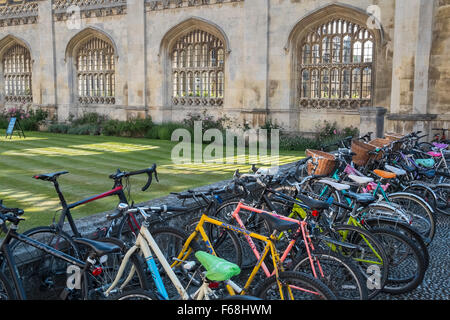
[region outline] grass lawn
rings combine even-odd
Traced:
[[[234,170],[239,168],[243,172],[248,172],[251,162],[243,158],[235,164],[216,164],[212,163],[177,165],[171,162],[171,149],[177,143],[169,141],[116,137],[53,134],[44,132],[25,132],[27,139],[21,139],[16,136],[11,140],[5,138],[5,131],[0,131],[0,198],[6,206],[23,208],[25,221],[21,223],[21,232],[34,226],[49,225],[56,213],[59,218],[60,204],[52,183],[31,178],[36,174],[67,170],[69,174],[60,176],[58,180],[68,204],[93,195],[105,192],[111,189],[113,181],[107,177],[119,168],[123,171],[130,171],[147,168],[156,162],[158,168],[159,184],[154,180],[151,187],[144,193],[139,189],[146,183],[146,176],[138,176],[130,178],[132,199],[137,203],[164,196],[172,192],[181,191],[231,178]],[[89,203],[71,210],[75,218],[114,209],[118,198],[114,196]],[[304,153],[280,151],[280,165],[292,162],[304,157]],[[268,164],[261,160],[260,165]]]

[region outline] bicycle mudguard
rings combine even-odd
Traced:
[[[203,251],[198,251],[194,254],[199,261],[204,267],[207,271],[206,278],[212,281],[225,281],[230,279],[234,276],[240,274],[241,271],[238,265],[235,264],[223,259],[207,253]]]

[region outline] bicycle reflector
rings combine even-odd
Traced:
[[[320,213],[318,210],[312,210],[311,214],[312,214],[313,217],[318,217]]]
[[[219,283],[217,282],[211,282],[208,284],[209,288],[213,289],[217,289],[219,287]]]
[[[92,272],[92,275],[97,276],[99,276],[102,272],[103,271],[101,267],[99,267],[95,268]]]

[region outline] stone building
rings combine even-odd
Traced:
[[[236,124],[247,124],[257,127],[269,120],[292,132],[312,133],[323,120],[336,121],[339,126],[360,126],[360,107],[382,107],[386,109],[386,130],[401,132],[419,129],[427,131],[435,127],[448,127],[450,120],[450,0],[91,0],[0,0],[0,108],[26,104],[49,110],[61,122],[71,115],[78,116],[84,112],[93,111],[119,119],[150,116],[157,122],[183,120],[190,114],[206,113],[215,117],[227,116]]]

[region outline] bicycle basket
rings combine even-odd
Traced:
[[[316,175],[330,175],[334,169],[336,164],[336,160],[335,156],[329,153],[321,151],[308,149],[306,151],[306,157],[313,157],[313,162],[317,162],[317,167],[314,173]],[[313,172],[315,164],[308,162],[308,173],[310,176]]]
[[[391,140],[387,139],[378,138],[373,140],[368,143],[376,148],[382,148],[391,144]],[[381,160],[381,159],[383,156],[383,152],[379,152],[374,158],[376,160]]]
[[[353,140],[352,143],[351,148],[352,152],[356,154],[352,158],[352,160],[356,165],[361,166],[365,166],[369,160],[370,156],[368,152],[373,150],[376,148],[375,147],[369,144],[362,141],[357,140]]]

